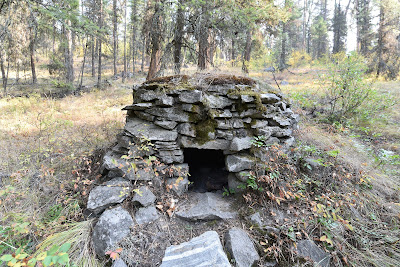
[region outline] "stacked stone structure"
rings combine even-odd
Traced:
[[[236,189],[238,184],[246,181],[250,171],[256,167],[258,161],[264,160],[262,151],[265,147],[258,148],[251,143],[254,137],[263,136],[261,140],[265,145],[278,144],[288,148],[294,141],[292,134],[298,122],[298,116],[293,113],[288,102],[281,93],[273,92],[268,85],[258,83],[253,79],[229,75],[198,75],[191,77],[182,75],[158,78],[134,87],[133,94],[133,104],[124,108],[127,112],[126,124],[123,132],[118,138],[118,144],[104,156],[102,172],[110,178],[122,177],[132,180],[153,180],[155,168],[142,159],[158,159],[166,167],[175,166],[168,171],[168,175],[160,175],[159,178],[166,179],[166,184],[174,184],[174,191],[180,194],[185,190],[188,182],[187,177],[181,173],[190,172],[190,166],[185,164],[184,149],[190,148],[220,150],[224,151],[226,170],[230,172],[229,179],[229,187]]]

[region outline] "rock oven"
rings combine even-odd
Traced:
[[[191,77],[182,75],[158,78],[133,87],[133,104],[124,108],[127,112],[126,124],[123,132],[118,137],[118,144],[104,156],[102,171],[108,178],[123,177],[132,180],[155,181],[155,176],[160,185],[164,184],[179,195],[186,191],[188,187],[199,192],[218,190],[225,187],[235,191],[240,190],[240,184],[245,182],[252,171],[258,171],[257,162],[262,162],[265,148],[252,145],[254,138],[261,136],[260,141],[267,146],[271,144],[279,144],[287,148],[293,144],[292,132],[298,121],[298,116],[293,113],[282,94],[275,92],[267,85],[260,84],[250,78],[227,75],[198,75]]]

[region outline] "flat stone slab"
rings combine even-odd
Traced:
[[[128,197],[130,189],[130,182],[122,178],[114,178],[108,182],[92,189],[89,195],[87,206],[88,209],[96,214],[99,214],[107,208],[115,204],[121,203]]]
[[[105,257],[105,253],[109,250],[130,233],[130,227],[134,225],[134,221],[128,212],[120,206],[115,208],[105,211],[100,217],[93,230],[92,240],[95,252],[101,258]]]
[[[230,207],[230,202],[219,194],[215,193],[208,192],[206,193],[192,193],[188,198],[193,202],[183,207],[179,207],[179,211],[175,214],[179,217],[185,220],[191,221],[206,220],[212,220],[221,219],[225,220],[234,218],[238,215]]]
[[[208,267],[229,267],[231,266],[227,257],[224,251],[217,232],[213,231],[208,231],[201,235],[179,245],[171,246],[166,249],[164,257],[162,261],[161,267],[201,267],[199,266]]]
[[[174,141],[177,139],[178,133],[175,131],[162,128],[146,121],[138,118],[128,120],[125,126],[125,130],[129,132],[133,136],[138,139],[145,138],[151,141]]]
[[[237,228],[232,228],[226,233],[225,238],[226,242],[225,246],[230,255],[235,262],[235,266],[240,267],[246,267],[255,266],[260,259],[257,251],[254,246],[253,242],[244,230]]]
[[[239,172],[244,170],[251,169],[254,163],[253,162],[251,159],[245,156],[235,155],[228,155],[226,158],[226,166],[229,172]]]

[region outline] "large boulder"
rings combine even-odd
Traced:
[[[154,206],[150,206],[148,207],[144,207],[139,209],[135,214],[135,219],[136,221],[139,225],[149,223],[154,221],[158,219],[159,217],[159,215],[155,207]]]
[[[118,207],[105,211],[100,217],[98,221],[94,227],[93,232],[92,238],[94,249],[97,255],[102,258],[104,257],[106,252],[115,248],[114,246],[124,238],[130,233],[130,229],[134,224],[134,222],[128,211],[119,206]]]
[[[156,197],[152,192],[147,186],[142,186],[136,189],[135,188],[135,193],[132,199],[133,204],[139,204],[142,206],[146,207],[151,205],[155,203]]]
[[[201,235],[192,239],[189,241],[175,246],[171,246],[166,249],[164,257],[162,261],[161,267],[196,267],[201,266],[227,267],[231,266],[226,255],[225,254],[217,232],[213,231],[208,231]]]
[[[251,169],[254,163],[252,159],[247,156],[233,155],[228,155],[226,158],[226,166],[229,172],[239,172],[245,170]]]

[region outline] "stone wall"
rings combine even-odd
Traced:
[[[158,78],[135,87],[133,91],[133,104],[124,108],[127,112],[126,124],[123,133],[118,136],[118,144],[105,155],[101,171],[110,178],[124,177],[130,180],[152,180],[155,175],[153,170],[160,171],[159,179],[166,179],[165,183],[175,185],[172,189],[180,195],[184,191],[188,183],[187,177],[181,174],[190,171],[190,166],[184,163],[183,148],[211,149],[224,151],[226,168],[230,172],[229,179],[229,187],[236,189],[238,184],[246,181],[249,172],[256,167],[258,161],[263,159],[263,152],[252,145],[252,139],[257,136],[264,136],[263,141],[266,145],[273,144],[279,144],[286,148],[294,144],[292,133],[298,122],[298,116],[290,109],[290,105],[280,93],[274,92],[266,85],[260,84],[249,78],[225,75],[214,76],[210,75],[193,76],[174,76]],[[173,166],[173,168],[163,172],[168,167]],[[155,168],[154,162],[158,162]]]

